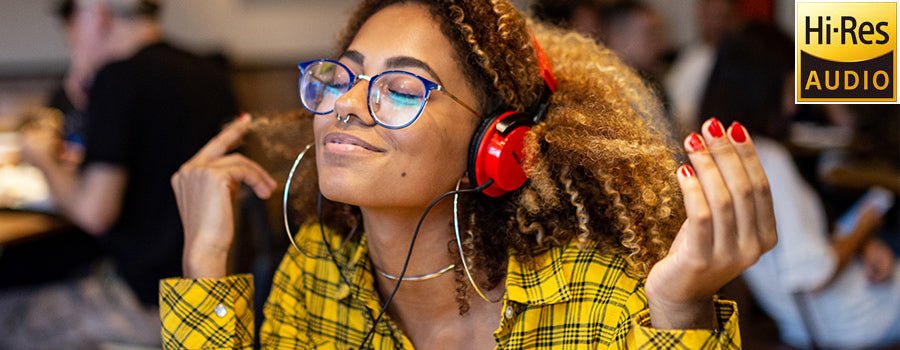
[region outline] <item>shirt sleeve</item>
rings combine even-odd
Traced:
[[[165,349],[252,349],[254,325],[253,310],[253,279],[251,275],[245,274],[216,279],[190,279],[174,278],[160,280],[160,309],[162,344]]]
[[[627,316],[618,326],[620,334],[626,334],[623,340],[618,343],[618,348],[629,349],[741,349],[741,345],[736,302],[723,300],[715,300],[714,305],[717,326],[718,330],[704,329],[674,330],[663,330],[652,328],[649,310],[646,298],[642,290],[632,295],[626,303]]]

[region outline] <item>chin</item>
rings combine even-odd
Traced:
[[[347,169],[320,169],[319,180],[319,188],[323,196],[329,200],[336,202],[358,206],[366,204],[367,200],[371,202],[371,196],[372,192],[368,184],[355,173]]]

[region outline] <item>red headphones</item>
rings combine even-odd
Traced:
[[[513,111],[502,109],[494,112],[484,120],[476,131],[470,144],[468,159],[468,176],[473,186],[481,186],[492,180],[492,184],[482,191],[489,197],[498,197],[518,189],[526,182],[527,176],[522,166],[524,159],[524,136],[531,128],[542,120],[548,109],[550,97],[556,90],[557,82],[552,72],[550,63],[533,34],[532,41],[545,85],[539,103],[536,108],[528,112]]]

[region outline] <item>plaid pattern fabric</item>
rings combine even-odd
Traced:
[[[720,331],[704,330],[658,330],[651,327],[648,307],[641,280],[630,273],[624,257],[602,253],[597,246],[580,249],[573,244],[552,249],[537,259],[536,264],[524,265],[510,258],[500,325],[494,332],[498,349],[528,349],[537,348],[572,349],[740,349],[736,304],[728,301],[715,301],[715,308]],[[266,320],[261,329],[260,344],[263,349],[342,349],[359,348],[363,337],[371,328],[380,308],[380,298],[376,291],[365,239],[335,254],[350,284],[342,281],[321,240],[318,226],[303,227],[298,235],[310,257],[290,249],[275,275],[271,294],[264,308]],[[252,279],[247,274],[222,279],[206,280],[162,279],[160,291],[163,345],[168,349],[252,348]],[[413,349],[413,345],[387,314],[377,326],[369,344],[364,348],[381,349]],[[339,237],[330,235],[332,247],[339,246]]]
[[[164,349],[173,349],[248,348],[252,347],[254,326],[252,288],[252,275],[238,275],[220,279],[167,279],[160,282],[160,309],[161,321],[170,327],[163,327],[161,331]]]

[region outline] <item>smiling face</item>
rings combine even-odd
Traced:
[[[335,112],[314,117],[314,126],[319,183],[323,195],[330,200],[370,208],[418,209],[425,206],[439,195],[452,189],[465,172],[469,142],[476,126],[478,117],[443,92],[433,91],[423,112],[412,125],[394,131],[375,124],[367,106],[368,81],[362,80],[335,102]],[[441,32],[440,25],[424,4],[399,4],[390,6],[376,13],[367,20],[340,59],[353,73],[374,76],[387,70],[403,70],[436,82],[471,107],[479,105],[474,91],[467,82],[449,39]],[[337,120],[337,115],[350,117],[346,123]]]

